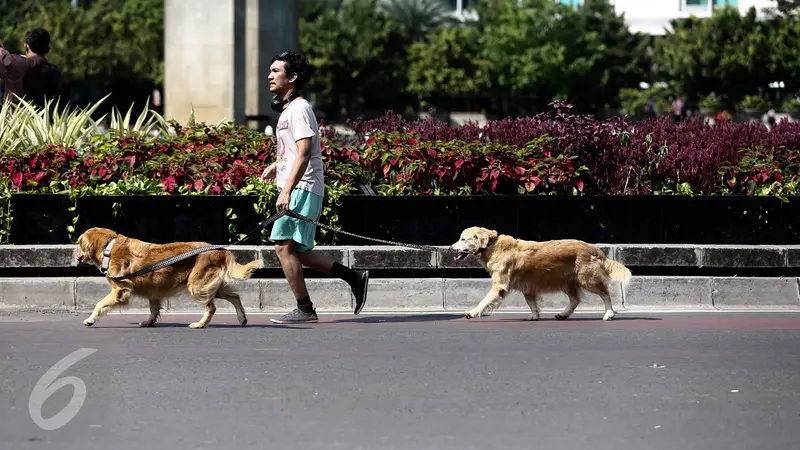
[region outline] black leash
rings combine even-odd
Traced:
[[[199,247],[186,252],[182,253],[141,269],[130,274],[115,276],[110,276],[107,272],[103,275],[112,280],[117,281],[132,278],[170,266],[176,263],[192,257],[204,252],[218,250],[225,250],[228,246],[219,245]],[[246,235],[231,245],[237,245],[250,237],[255,232],[271,224],[287,213],[284,211],[273,215],[258,225]]]
[[[322,228],[327,229],[336,233],[340,233],[351,236],[363,239],[395,246],[415,248],[420,250],[437,251],[442,250],[434,246],[422,245],[398,242],[396,241],[384,240],[365,236],[341,230],[314,220],[290,210],[286,210],[285,214],[290,216],[313,224]]]
[[[414,248],[421,250],[439,251],[439,248],[432,246],[404,243],[368,237],[345,231],[324,224],[290,210],[285,210],[271,216],[260,223],[244,237],[230,245],[235,246],[249,238],[255,232],[270,225],[285,215],[299,219],[334,232],[372,241],[390,245]],[[197,255],[204,252],[218,250],[225,250],[229,246],[218,245],[210,246],[199,247],[166,259],[155,264],[144,268],[130,274],[115,276],[111,276],[106,272],[103,273],[107,278],[116,281],[132,278],[167,267],[179,262]]]

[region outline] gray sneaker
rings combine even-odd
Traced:
[[[310,313],[304,312],[297,308],[285,315],[279,319],[272,318],[270,319],[273,323],[282,324],[309,323],[318,323],[318,317],[315,311]]]

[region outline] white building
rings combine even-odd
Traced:
[[[714,9],[728,5],[737,7],[744,14],[753,6],[761,14],[763,9],[777,6],[775,0],[608,0],[615,7],[617,14],[624,14],[625,19],[631,31],[645,33],[653,35],[663,35],[669,26],[669,20],[689,17],[693,15],[700,18],[709,17]],[[476,0],[450,0],[456,14],[462,16],[470,16],[470,9],[475,4]],[[567,5],[576,6],[582,4],[584,0],[555,0]]]

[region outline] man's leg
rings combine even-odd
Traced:
[[[297,255],[299,245],[303,243],[302,222],[298,219],[286,215],[274,222],[270,238],[276,243],[276,252],[288,282],[297,302],[297,307],[279,319],[271,319],[272,322],[285,324],[290,323],[316,323],[318,319],[309,295],[304,278],[302,265]],[[290,202],[289,208],[295,211],[302,208],[303,196],[297,192],[293,192]]]
[[[369,271],[356,271],[335,261],[320,253],[312,251],[297,253],[300,263],[317,271],[328,275],[332,275],[343,280],[350,286],[355,298],[355,303],[354,314],[359,314],[363,308],[366,302],[369,277]]]
[[[304,277],[302,265],[296,251],[296,243],[292,240],[281,240],[276,243],[276,253],[278,256],[286,278],[295,297],[297,304],[297,308],[285,315],[279,319],[270,319],[275,323],[316,323],[318,319],[308,292]]]
[[[319,253],[314,252],[316,228],[314,224],[291,217],[283,216],[274,223],[270,239],[278,243],[275,252],[284,252],[285,258],[278,253],[282,266],[298,302],[298,308],[278,321],[273,322],[284,323],[306,321],[313,315],[313,321],[317,320],[304,280],[301,264],[323,273],[335,276],[347,282],[354,294],[356,301],[354,314],[359,314],[366,302],[369,275],[367,271],[355,271]],[[291,197],[289,209],[317,221],[322,212],[322,197],[301,189],[295,189]],[[293,285],[292,279],[301,281],[297,288]],[[291,242],[291,247],[282,245],[281,241]]]
[[[316,225],[301,220],[298,226],[294,241],[301,243],[295,247],[301,263],[317,271],[340,278],[350,286],[355,298],[354,314],[359,314],[364,306],[366,301],[369,274],[366,270],[357,272],[321,254],[312,251],[315,245]],[[318,220],[321,215],[323,207],[323,198],[311,192],[301,190],[292,196],[298,198],[298,205],[295,211],[313,220]]]

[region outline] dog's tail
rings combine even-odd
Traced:
[[[624,265],[618,261],[610,259],[606,259],[604,262],[605,269],[607,270],[611,279],[622,282],[623,286],[628,284],[632,277],[631,271]]]
[[[255,260],[243,265],[238,263],[232,253],[229,253],[227,259],[227,267],[230,278],[237,280],[246,280],[250,278],[256,270],[263,267],[263,262],[259,259]]]

